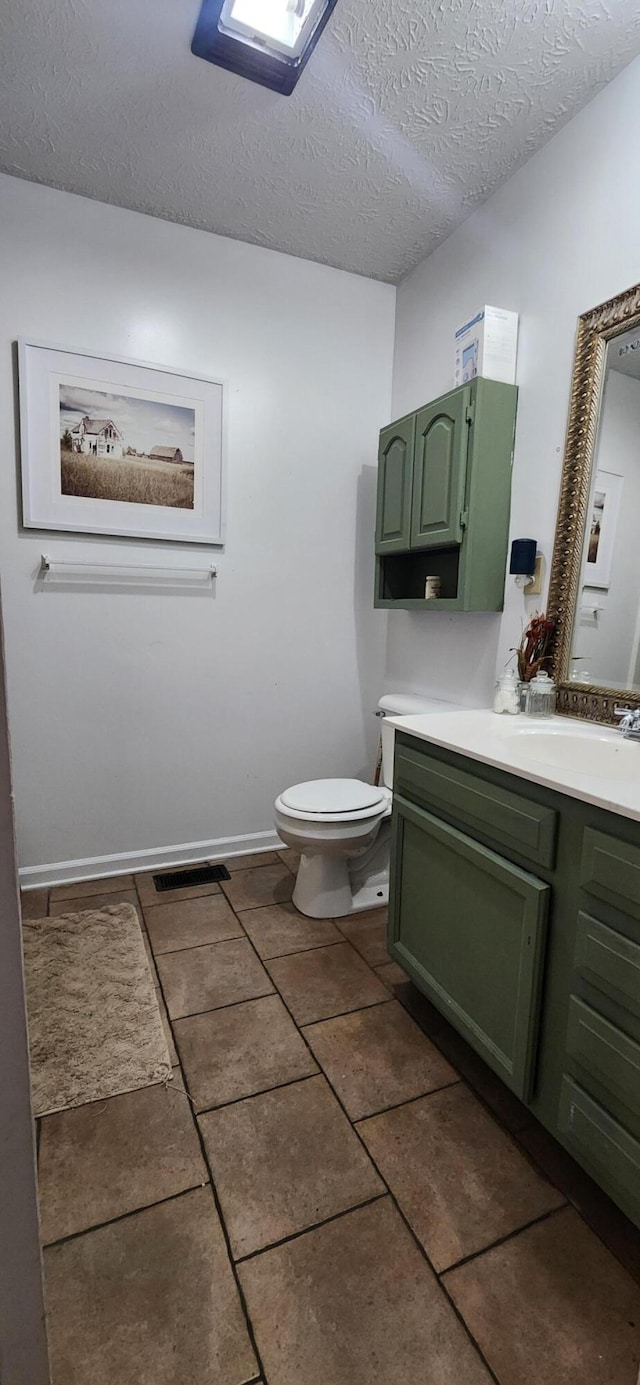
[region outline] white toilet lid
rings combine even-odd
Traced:
[[[335,778],[305,782],[287,789],[281,796],[282,804],[294,811],[316,813],[353,813],[373,807],[382,802],[385,796],[380,789],[359,780]]]

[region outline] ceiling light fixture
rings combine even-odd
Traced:
[[[203,0],[192,44],[192,53],[284,95],[292,92],[338,0]]]

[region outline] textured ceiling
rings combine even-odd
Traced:
[[[200,0],[11,0],[0,9],[0,167],[7,172],[116,204],[395,282],[433,248],[640,50],[640,8],[631,0],[341,0],[294,94],[286,99],[195,58],[189,51]]]

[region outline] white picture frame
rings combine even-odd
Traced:
[[[612,562],[614,554],[623,483],[622,476],[603,470],[596,470],[590,500],[585,541],[584,571],[583,580],[585,586],[606,589],[610,586]]]
[[[113,356],[97,356],[85,351],[20,339],[18,343],[22,478],[22,523],[28,528],[211,545],[224,544],[224,466],[225,438],[224,382],[148,362]]]

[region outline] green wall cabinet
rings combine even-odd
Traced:
[[[634,1221],[640,1226],[640,824],[401,732],[396,732],[388,946],[392,955],[437,1008]]]
[[[375,606],[386,608],[460,610],[502,610],[510,510],[511,471],[517,396],[517,387],[479,378],[386,427],[380,435],[378,467]],[[438,598],[425,598],[426,576],[439,576],[442,590]]]

